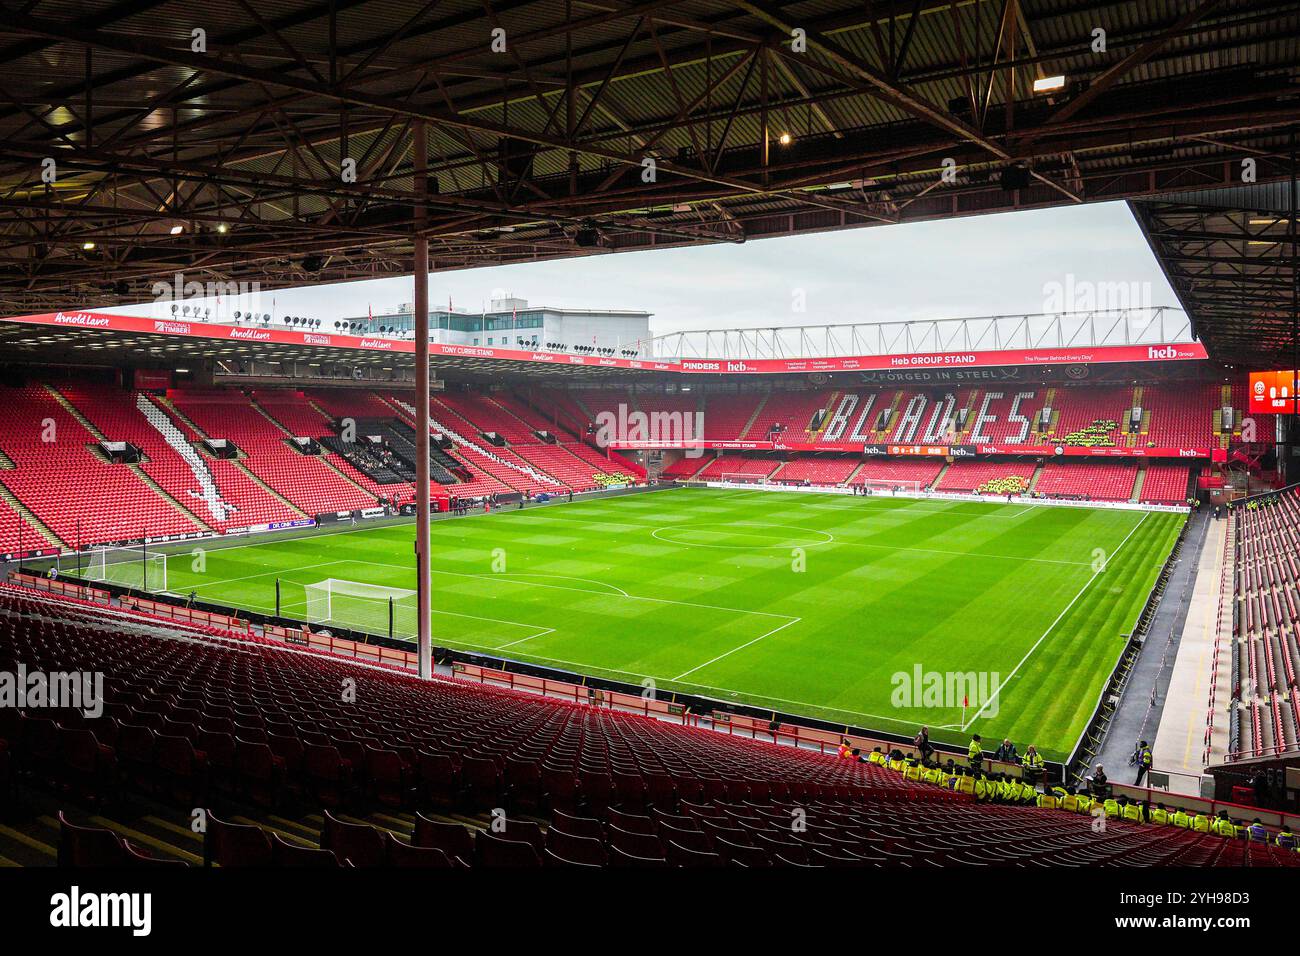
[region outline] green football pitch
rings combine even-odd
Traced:
[[[432,528],[434,644],[636,683],[652,680],[660,695],[685,692],[886,731],[910,733],[927,723],[937,739],[964,743],[970,732],[1037,745],[1049,758],[1066,756],[1078,737],[1185,519],[1174,513],[882,497],[851,497],[738,490],[676,489],[438,521]],[[199,572],[188,553],[168,556],[168,590],[225,605],[272,612],[279,578],[284,616],[307,617],[309,586],[328,580],[389,589],[414,588],[412,527],[407,524],[209,548]],[[331,607],[336,623],[386,631],[388,600],[340,599]]]

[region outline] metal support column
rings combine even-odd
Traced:
[[[426,217],[426,206],[418,202],[414,210],[414,311],[416,383],[415,406],[416,430],[416,493],[417,637],[417,654],[419,677],[429,679],[432,675],[430,540],[430,467],[428,251],[428,239],[423,233]],[[417,196],[423,196],[427,188],[427,153],[425,123],[417,120],[413,125],[413,163]]]

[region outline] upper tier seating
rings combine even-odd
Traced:
[[[748,433],[745,427],[765,398],[763,394],[744,393],[736,395],[725,395],[709,396],[704,413],[704,432],[703,437],[707,440],[734,440],[746,437]]]
[[[1088,447],[1211,447],[1221,442],[1214,430],[1217,412],[1226,400],[1238,408],[1237,442],[1247,397],[1244,388],[1213,385],[1126,387],[1084,385],[1068,387],[1007,384],[993,388],[917,389],[798,390],[728,394],[656,395],[650,392],[609,389],[548,390],[535,396],[569,428],[582,433],[603,412],[616,413],[621,404],[629,414],[634,411],[693,413],[703,401],[705,439],[715,441],[768,440],[775,424],[784,426],[781,438],[784,443],[842,443],[848,441],[1017,445],[1036,448],[1060,444]],[[1143,430],[1129,434],[1128,415],[1135,406],[1144,409]],[[947,394],[953,395],[952,414],[940,420],[934,415]],[[1050,423],[1040,432],[1037,423],[1043,408],[1051,408]],[[874,428],[884,411],[890,411],[887,427],[879,431]],[[809,430],[816,412],[827,412],[819,428]],[[844,420],[828,428],[839,412]]]
[[[830,397],[828,393],[817,391],[803,391],[795,392],[773,391],[768,396],[757,416],[745,433],[746,438],[752,440],[766,440],[774,427],[778,425],[782,426],[781,438],[793,442],[801,442],[809,440],[807,429],[815,413],[827,406]]]

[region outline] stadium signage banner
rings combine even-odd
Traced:
[[[1021,369],[1017,367],[991,367],[989,368],[974,368],[879,371],[866,371],[861,373],[862,382],[869,384],[941,384],[980,381],[1013,381],[1021,378]]]
[[[970,377],[970,369],[1057,365],[1083,366],[1100,363],[1195,361],[1209,357],[1202,343],[1192,343],[996,350],[788,359],[628,359],[503,348],[431,343],[430,352],[434,357],[475,358],[526,363],[714,375],[789,374],[848,372],[906,372],[965,371],[963,378],[936,378],[931,381],[958,381]],[[347,335],[253,326],[236,326],[193,321],[117,315],[84,311],[59,312],[10,317],[2,321],[33,325],[66,326],[127,333],[143,333],[275,344],[414,354],[415,342],[372,335]]]
[[[736,360],[714,359],[681,359],[681,371],[691,373],[724,374],[758,374],[962,368],[1204,360],[1209,356],[1200,342],[1195,343],[1036,349],[922,353],[873,356],[799,359],[754,359]]]
[[[1218,462],[1227,460],[1227,451],[1219,448],[1187,447],[1116,447],[1055,445],[975,444],[946,445],[938,444],[891,444],[839,442],[785,442],[779,441],[710,441],[686,442],[656,441],[611,441],[608,447],[618,450],[662,450],[691,448],[722,451],[731,450],[854,453],[866,456],[971,458],[1002,455],[1025,455],[1041,457],[1080,457],[1206,459]]]

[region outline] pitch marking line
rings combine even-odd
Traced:
[[[755,644],[776,633],[801,621],[802,618],[797,617],[745,643],[723,653],[672,678],[673,681],[677,681],[691,674],[746,648]]]
[[[206,588],[227,584],[231,582],[272,575],[281,575],[292,572],[328,567],[342,562],[337,560],[304,566],[297,566],[286,569],[277,569],[269,571],[229,578],[224,578],[217,581],[192,586],[189,590],[196,591]]]
[[[523,638],[493,648],[486,645],[469,645],[481,650],[489,651],[512,646],[554,632],[556,628],[542,627],[532,624],[439,609],[431,609],[432,615],[448,615],[528,629],[534,631]],[[275,609],[271,606],[246,601],[242,606],[250,609],[270,611]],[[281,609],[306,605],[305,601],[281,602]],[[347,626],[346,622],[335,622],[335,626]],[[316,622],[328,627],[330,622]],[[440,644],[449,642],[438,637]]]
[[[919,722],[913,715],[906,718],[854,711],[821,703],[817,704],[699,683],[674,679],[673,682],[700,689],[731,695],[735,698],[788,704],[856,717],[862,717],[904,725],[913,726]],[[660,680],[655,676],[587,662],[578,662],[525,652],[532,660],[618,674],[643,680]],[[479,652],[493,652],[495,648],[468,642],[444,640],[443,644]]]
[[[1013,678],[1079,599],[1108,567],[1134,534],[1152,513],[1146,512],[1108,557],[1102,567],[1094,571],[1089,579],[1026,653],[1007,677],[1003,680],[979,709],[961,727],[964,733],[988,706],[1000,695],[1001,691]]]
[[[769,527],[800,531],[809,534],[825,535],[824,540],[807,542],[789,541],[780,541],[774,544],[744,545],[713,544],[701,542],[675,541],[669,538],[660,537],[661,533],[690,532],[707,535],[758,538],[769,540],[779,536],[774,534],[764,534],[757,532],[710,530],[717,525],[704,526],[674,525],[656,528],[650,533],[653,539],[675,546],[696,547],[729,550],[745,550],[760,549],[783,550],[796,547],[812,547],[835,543],[836,538],[826,531],[781,525],[766,525]],[[758,525],[734,522],[731,526],[758,527]]]
[[[511,580],[507,578],[508,582],[533,587],[545,588],[612,597],[619,597],[629,600],[722,611],[737,614],[761,616],[783,619],[787,622],[776,629],[778,630],[802,619],[789,615],[750,609],[741,609],[628,594],[620,589],[618,595],[609,592],[530,581]],[[402,565],[358,559],[341,559],[312,566],[311,568],[362,564],[383,567],[406,569],[407,565]],[[448,571],[439,569],[430,569],[431,573],[448,576],[465,577],[478,580],[490,580],[506,578],[506,573],[476,573]],[[438,609],[433,609],[433,613],[450,614],[475,619],[537,629],[538,625],[502,620]],[[556,575],[555,577],[573,580],[580,580],[613,588],[614,586],[595,580]],[[549,628],[512,643],[518,643],[553,632],[556,628]],[[254,604],[250,602],[242,602],[242,606],[255,609],[269,609],[267,605]],[[201,586],[206,587],[243,578],[231,578]],[[246,577],[252,577],[283,573],[282,571],[270,571],[260,575],[251,575]],[[282,602],[282,608],[306,602]],[[480,645],[470,645],[482,650],[491,650],[497,648],[486,648]],[[556,661],[562,663],[570,663],[576,666],[596,666],[560,661]],[[451,643],[450,641],[440,638],[441,643]],[[304,570],[309,569],[305,567],[290,570]],[[523,571],[510,574],[524,574]]]
[[[630,600],[722,611],[738,614],[765,616],[789,620],[794,616],[779,613],[748,609],[743,609],[635,595],[618,595]],[[512,581],[508,583],[522,584],[530,587],[547,588],[595,595],[616,596],[608,592],[600,592],[589,589],[527,581]],[[481,580],[501,579],[504,575],[496,573],[475,573],[451,571],[433,568],[430,573],[441,575],[463,577]],[[409,566],[359,559],[349,559],[334,563],[363,564],[384,567],[409,569]]]
[[[492,576],[504,578],[519,577],[541,577],[555,579],[579,581],[608,588],[614,592],[624,597],[632,597],[624,590],[614,585],[595,579],[591,579],[574,576],[534,572],[494,572]],[[530,582],[518,582],[526,584]]]

